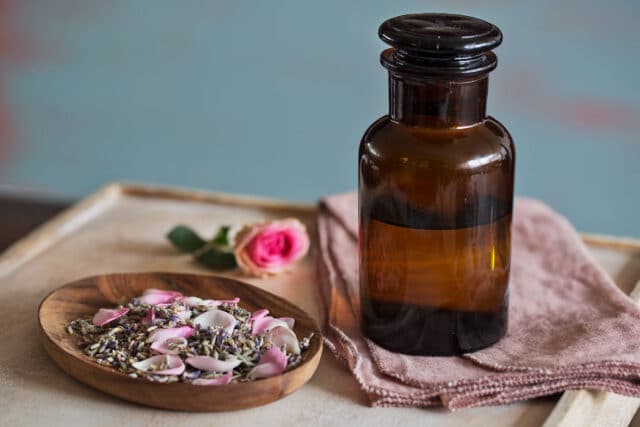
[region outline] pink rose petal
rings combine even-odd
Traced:
[[[150,295],[163,295],[174,298],[175,299],[183,297],[182,293],[178,291],[166,290],[162,289],[150,288],[148,289],[147,289],[143,292],[143,296]]]
[[[219,377],[213,378],[199,379],[193,380],[191,384],[204,386],[215,385],[223,385],[228,384],[231,382],[233,375],[231,372],[227,372],[227,373]]]
[[[186,345],[188,341],[182,337],[176,337],[174,338],[170,338],[166,340],[159,340],[152,343],[151,349],[159,353],[164,354],[179,354],[181,349],[177,348],[170,348],[169,344]]]
[[[226,300],[202,299],[194,296],[184,297],[177,300],[189,307],[195,307],[204,306],[213,308],[225,304],[237,304],[240,300],[239,296],[232,299]]]
[[[295,333],[290,329],[286,327],[278,326],[270,330],[266,335],[267,339],[275,346],[279,348],[285,347],[285,349],[288,353],[295,354],[300,354],[299,342]]]
[[[157,355],[141,361],[132,364],[133,367],[138,370],[143,372],[152,373],[156,375],[180,375],[184,372],[185,366],[182,360],[179,356],[171,355],[166,355]],[[165,368],[161,368],[164,364]]]
[[[287,363],[287,357],[278,347],[272,347],[263,354],[260,359],[258,364],[247,374],[247,377],[251,379],[265,378],[280,375],[286,369]]]
[[[261,318],[256,319],[253,321],[252,334],[254,336],[268,331],[278,326],[283,326],[287,328],[289,327],[287,322],[283,321],[284,320],[274,318],[270,316],[266,316]]]
[[[175,291],[164,290],[154,289],[148,289],[144,291],[142,296],[137,299],[141,303],[150,305],[169,304],[182,297],[182,293]]]
[[[109,309],[100,308],[93,318],[93,324],[97,326],[102,326],[125,315],[125,314],[129,312],[129,308]]]
[[[285,322],[290,329],[293,329],[295,324],[295,319],[288,317],[281,317],[278,319],[284,322]]]
[[[220,310],[213,309],[199,315],[192,321],[194,325],[198,325],[204,328],[211,327],[220,327],[224,329],[227,333],[231,333],[234,329],[237,322],[234,316],[230,314]]]
[[[249,319],[250,321],[263,318],[267,316],[269,312],[267,309],[260,309],[252,313],[252,314]]]
[[[142,322],[145,324],[152,324],[155,319],[155,307],[152,306],[147,312]]]
[[[183,327],[169,328],[159,328],[152,331],[148,337],[147,342],[152,343],[158,341],[165,341],[171,338],[180,338],[178,337],[186,338],[190,337],[195,331],[192,327],[188,326],[181,326]]]
[[[186,363],[195,368],[204,371],[227,372],[231,371],[243,362],[235,358],[224,361],[217,359],[213,357],[205,356],[193,356],[195,357],[190,357],[185,360]]]

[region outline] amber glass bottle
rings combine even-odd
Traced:
[[[510,258],[510,232],[513,201],[514,147],[510,135],[502,124],[486,114],[488,73],[496,67],[496,56],[490,51],[501,43],[502,35],[498,28],[484,21],[466,16],[439,14],[416,14],[397,17],[382,23],[379,36],[393,47],[382,53],[381,62],[389,71],[390,114],[374,122],[364,134],[359,150],[360,276],[362,328],[365,335],[387,349],[409,354],[432,355],[453,355],[484,348],[498,341],[506,333]]]

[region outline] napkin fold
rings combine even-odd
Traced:
[[[325,344],[351,371],[373,406],[423,406],[442,405],[450,409],[501,404],[557,393],[569,389],[597,389],[640,397],[640,311],[597,264],[570,223],[543,203],[529,199],[518,199],[515,204],[512,233],[512,255],[510,287],[509,327],[506,337],[491,347],[459,357],[429,357],[405,355],[388,351],[362,336],[359,327],[357,197],[355,193],[326,197],[320,201],[318,217],[318,275],[327,311]]]

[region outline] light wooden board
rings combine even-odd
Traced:
[[[177,222],[188,223],[205,234],[211,234],[221,224],[238,224],[259,219],[297,216],[313,229],[315,207],[264,199],[135,185],[114,184],[107,187],[52,220],[0,255],[0,305],[5,327],[0,329],[2,348],[0,355],[0,425],[113,425],[114,420],[133,426],[153,425],[157,427],[181,425],[257,425],[261,426],[316,425],[385,426],[405,425],[472,426],[541,426],[559,401],[552,397],[503,406],[462,410],[451,413],[438,409],[386,408],[369,408],[355,381],[329,354],[325,354],[318,371],[310,383],[291,396],[267,406],[230,413],[210,414],[177,413],[151,409],[121,401],[88,388],[62,373],[46,356],[37,338],[36,306],[48,292],[66,282],[90,275],[112,272],[153,271],[207,272],[183,255],[177,255],[165,241],[164,234]],[[610,425],[626,425],[636,403],[609,394],[580,391],[575,398],[568,392],[547,425],[586,425],[599,419],[607,419]],[[640,279],[640,242],[630,239],[614,239],[604,236],[585,236],[595,256],[623,290],[629,293]],[[264,280],[252,278],[251,283],[292,300],[318,319],[322,320],[312,255],[289,275]],[[627,416],[615,418],[622,410]]]

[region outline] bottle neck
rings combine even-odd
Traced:
[[[412,126],[419,126],[441,128],[461,127],[474,125],[485,119],[488,88],[488,75],[463,79],[423,78],[408,77],[398,73],[389,72],[389,92],[390,114],[391,120],[397,122]]]

